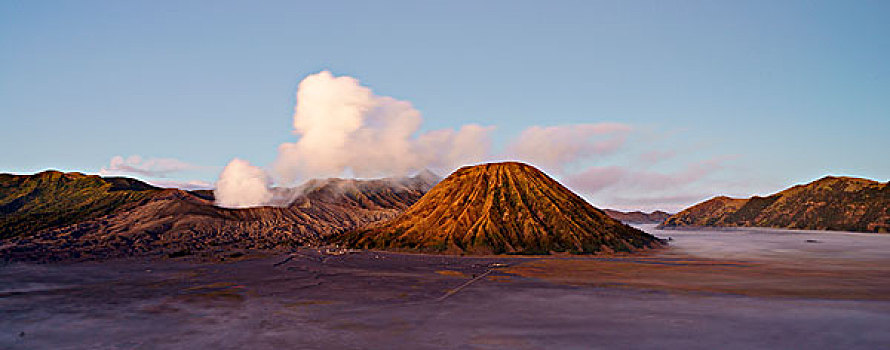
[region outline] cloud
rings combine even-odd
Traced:
[[[572,174],[566,177],[566,181],[569,186],[578,191],[589,194],[594,194],[619,183],[627,175],[628,170],[621,167],[613,166],[603,167],[595,166],[591,166],[580,172]]]
[[[687,164],[685,168],[679,172],[666,174],[664,173],[649,171],[641,171],[631,172],[626,180],[629,185],[642,189],[653,190],[660,190],[672,188],[679,188],[689,184],[695,183],[703,179],[713,173],[723,168],[722,159],[716,158],[694,163]]]
[[[632,130],[631,126],[619,123],[597,123],[595,124],[582,124],[551,126],[546,127],[534,126],[525,129],[518,137],[508,144],[506,153],[510,156],[529,162],[546,169],[558,172],[564,171],[566,166],[579,161],[590,159],[595,156],[608,154],[616,152],[625,142],[627,134]]]
[[[666,151],[660,150],[652,150],[639,155],[639,157],[645,164],[650,165],[672,158],[677,155],[675,151],[667,150]]]
[[[572,174],[566,177],[567,183],[579,191],[590,194],[594,194],[610,188],[620,186],[624,191],[635,190],[647,190],[651,191],[677,189],[696,182],[721,169],[723,159],[715,158],[695,163],[689,164],[682,170],[674,173],[665,173],[636,168],[629,168],[613,166],[609,167],[590,167],[580,172]]]
[[[597,203],[604,204],[619,209],[641,209],[648,210],[661,209],[671,211],[676,211],[705,197],[704,193],[708,193],[713,186],[706,188],[701,187],[716,173],[724,169],[724,162],[731,158],[717,157],[685,165],[681,170],[673,172],[665,172],[653,171],[641,166],[632,167],[626,166],[589,167],[579,172],[570,174],[565,177],[566,184],[574,190],[593,197]]]
[[[119,156],[112,157],[108,166],[100,168],[100,174],[104,176],[123,175],[129,174],[155,178],[164,178],[173,173],[201,168],[200,167],[172,158],[150,158],[144,159],[138,155],[132,155],[126,158]]]
[[[686,208],[692,204],[701,202],[713,195],[698,193],[690,194],[676,194],[631,196],[629,197],[615,196],[610,198],[610,206],[612,209],[627,210],[640,210],[647,211],[662,210],[671,213],[676,213]]]
[[[374,177],[402,175],[428,168],[446,172],[466,163],[482,161],[487,155],[490,131],[494,128],[474,124],[466,125],[457,130],[445,129],[418,134],[422,121],[421,113],[408,102],[384,96],[378,96],[354,78],[346,76],[335,77],[327,70],[306,77],[298,86],[297,101],[293,118],[293,132],[300,137],[296,142],[281,144],[278,149],[278,155],[272,166],[276,179],[284,183],[289,183],[310,178],[336,176],[347,174],[359,177]]]
[[[219,207],[234,208],[245,208],[266,205],[272,199],[273,194],[270,189],[272,182],[265,170],[252,165],[247,161],[235,158],[224,168],[217,183],[214,192],[216,203]]]
[[[687,193],[706,193],[699,186],[714,173],[722,169],[722,160],[716,159],[690,163],[676,172],[652,171],[652,166],[675,156],[675,151],[662,147],[636,154],[628,153],[653,140],[647,138],[635,143],[634,148],[625,147],[626,141],[636,129],[631,125],[613,122],[529,127],[507,143],[503,153],[495,155],[491,151],[491,134],[495,127],[469,124],[457,128],[420,132],[423,120],[420,112],[408,102],[391,97],[375,95],[372,90],[350,76],[334,76],[327,70],[305,77],[298,86],[292,124],[296,140],[279,145],[277,158],[264,169],[235,158],[220,174],[215,192],[219,206],[238,208],[273,204],[272,185],[292,186],[303,180],[324,177],[382,177],[407,175],[427,168],[444,175],[460,166],[495,159],[513,159],[533,164],[549,172],[575,190],[611,204],[634,203],[635,199],[657,201],[653,205],[665,204],[674,205],[672,201],[682,201]],[[637,164],[603,166],[604,156]]]
[[[155,186],[165,188],[176,188],[184,190],[205,190],[214,188],[214,184],[209,182],[197,180],[182,181],[172,180],[149,180],[148,183]]]
[[[444,174],[464,164],[482,161],[489,156],[491,127],[474,124],[465,125],[457,129],[447,129],[419,132],[422,122],[421,114],[408,102],[385,96],[378,96],[354,78],[345,76],[336,77],[327,71],[307,76],[299,85],[293,119],[293,133],[300,137],[294,142],[280,144],[278,154],[268,173],[241,160],[233,160],[220,175],[216,190],[219,206],[244,207],[268,204],[272,198],[269,188],[274,181],[282,185],[292,185],[311,178],[340,176],[379,177],[408,175],[427,168]]]

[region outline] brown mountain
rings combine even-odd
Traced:
[[[626,212],[610,209],[603,209],[604,212],[611,217],[624,223],[643,224],[660,224],[666,219],[672,215],[662,211],[654,211],[650,213],[646,213],[641,211]]]
[[[376,224],[372,227],[354,230],[334,237],[334,241],[353,247],[443,253],[497,254],[506,253],[529,254],[546,254],[552,252],[590,253],[619,251],[623,252],[661,245],[657,238],[614,220],[542,172],[528,165],[512,162],[479,165],[461,168],[443,180],[406,211],[394,219]]]
[[[48,180],[43,173],[30,176],[36,177],[37,185],[7,187],[1,204],[9,213],[4,212],[3,219],[13,221],[21,228],[0,242],[0,256],[7,260],[56,260],[101,258],[150,254],[184,254],[195,251],[253,248],[265,249],[286,246],[321,243],[330,235],[370,223],[393,217],[415,202],[438,180],[427,173],[411,178],[368,180],[331,179],[311,181],[296,189],[276,189],[278,196],[292,200],[288,206],[241,209],[228,209],[214,206],[211,192],[188,192],[176,189],[159,189],[133,179],[105,178],[74,173],[64,174],[55,172]],[[122,191],[109,184],[123,181],[130,186]],[[49,225],[40,222],[47,215],[60,218]],[[20,176],[15,181],[28,182],[27,176]],[[65,204],[47,205],[58,200]],[[87,183],[72,182],[76,178]]]
[[[890,232],[890,186],[886,183],[858,178],[829,176],[804,185],[798,185],[766,197],[753,197],[746,199],[738,199],[723,196],[714,198],[686,209],[668,218],[661,226],[666,228],[692,226],[746,227],[751,226],[795,229],[836,230],[866,232]]]

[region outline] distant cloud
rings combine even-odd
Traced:
[[[214,184],[209,182],[197,180],[184,181],[168,180],[149,180],[148,183],[155,186],[165,188],[176,188],[184,190],[208,190],[214,188]]]
[[[551,171],[562,172],[567,165],[580,161],[589,159],[599,155],[609,154],[617,151],[625,142],[627,134],[633,129],[630,125],[618,123],[597,123],[593,124],[581,124],[550,126],[545,127],[533,126],[526,129],[507,146],[507,155],[535,164]]]
[[[634,197],[628,197],[616,196],[611,198],[611,204],[619,209],[627,208],[628,209],[644,209],[648,211],[655,210],[665,210],[669,212],[675,213],[693,203],[698,203],[712,196],[709,194],[696,193],[694,194],[682,194],[660,195],[651,196],[645,195]]]
[[[125,175],[139,175],[154,178],[165,178],[174,173],[190,170],[198,169],[201,167],[172,158],[143,158],[138,155],[132,155],[126,158],[119,156],[112,157],[108,166],[100,168],[100,174],[104,176]]]
[[[611,166],[607,167],[589,167],[582,171],[565,176],[565,181],[572,188],[581,193],[593,196],[599,202],[607,203],[612,206],[631,206],[635,209],[654,209],[677,210],[678,206],[682,207],[702,198],[702,190],[694,187],[701,184],[711,176],[724,168],[723,163],[732,158],[726,157],[719,157],[686,164],[681,170],[674,172],[661,172],[649,170],[642,166],[628,167]]]
[[[593,194],[613,186],[620,186],[627,190],[661,190],[682,187],[696,182],[722,168],[722,159],[717,158],[689,164],[681,171],[673,173],[664,173],[635,168],[615,167],[591,167],[580,172],[567,176],[567,182],[576,189],[585,193]]]
[[[568,175],[565,178],[567,185],[579,192],[590,194],[594,194],[611,187],[622,181],[629,171],[624,168],[616,166],[598,167],[600,166],[591,166],[580,172]]]
[[[645,163],[651,165],[665,160],[670,159],[676,156],[676,152],[671,150],[665,150],[667,151],[659,150],[651,150],[640,155],[639,158]]]

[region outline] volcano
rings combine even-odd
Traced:
[[[316,179],[296,188],[273,188],[280,205],[238,209],[221,208],[213,204],[213,192],[158,188],[135,179],[47,171],[32,175],[0,174],[0,261],[48,261],[93,260],[129,256],[181,254],[185,252],[227,252],[242,249],[289,249],[295,246],[323,244],[330,235],[396,216],[415,202],[438,181],[438,177],[426,171],[413,177],[366,180],[344,179]]]
[[[657,238],[613,219],[536,168],[518,162],[504,162],[465,167],[458,170],[439,183],[403,213],[388,221],[347,232],[334,237],[334,241],[350,247],[451,254],[547,254],[553,252],[567,252],[579,254],[626,252],[662,245]]]

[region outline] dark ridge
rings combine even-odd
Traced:
[[[135,179],[123,177],[106,177],[102,179],[111,184],[109,191],[140,191],[159,190],[160,188]]]
[[[215,198],[213,190],[191,190],[187,192],[198,197],[212,202],[216,199]]]

